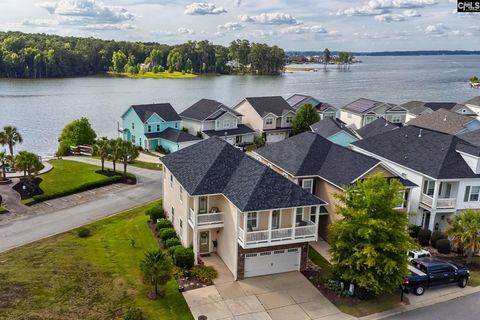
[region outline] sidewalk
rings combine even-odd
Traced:
[[[39,174],[37,175],[46,173],[52,170],[53,166],[48,162],[45,161],[41,163],[44,165],[44,168],[37,173]],[[7,172],[6,177],[10,179],[13,178],[20,178],[24,176],[24,175],[23,171],[18,171],[14,173],[8,173]]]
[[[311,247],[327,260],[330,264],[331,262],[331,256],[329,252],[330,248],[330,245],[324,240],[319,237],[319,240],[315,242],[311,242],[309,243]]]

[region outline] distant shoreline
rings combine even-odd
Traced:
[[[391,51],[369,52],[351,52],[355,56],[437,56],[446,55],[450,56],[457,55],[480,55],[480,51],[456,50],[420,50],[416,51]],[[286,53],[288,57],[289,56],[294,54],[299,55],[313,56],[316,55],[322,56],[324,51],[289,51]],[[331,51],[332,54],[336,54],[336,51]]]

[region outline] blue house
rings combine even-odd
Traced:
[[[123,139],[131,142],[135,145],[143,148],[147,150],[156,150],[160,148],[173,152],[198,142],[200,139],[181,130],[181,118],[170,103],[133,105],[122,115]]]

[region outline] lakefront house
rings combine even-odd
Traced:
[[[412,223],[434,231],[443,231],[447,228],[449,219],[466,209],[480,209],[480,148],[462,139],[457,136],[412,126],[404,126],[404,127],[360,140],[352,144],[354,150],[379,160],[401,174],[403,178],[411,181],[420,187],[411,190],[407,210],[414,213],[410,218]]]
[[[188,132],[193,135],[197,135],[203,138],[207,138],[216,136],[222,138],[231,144],[239,146],[247,144],[253,143],[255,131],[248,126],[242,123],[242,119],[243,115],[236,111],[217,101],[209,99],[202,99],[179,114],[182,119],[182,126],[188,129]]]
[[[449,110],[458,114],[475,117],[478,115],[475,112],[464,104],[453,102],[426,102],[414,100],[405,103],[400,106],[407,109],[407,113],[406,120],[407,122],[421,115],[434,112],[441,109]]]
[[[156,104],[132,105],[127,110],[122,116],[122,127],[123,139],[129,141],[133,144],[148,150],[156,150],[160,147],[170,152],[174,152],[199,141],[199,138],[181,130],[181,118],[170,103],[160,103]]]
[[[397,123],[404,124],[406,121],[407,110],[400,106],[392,103],[382,102],[364,98],[360,98],[342,107],[340,114],[340,118],[346,125],[355,129],[359,129],[368,124],[381,117],[392,123]]]
[[[271,143],[280,141],[285,139],[289,136],[292,129],[292,124],[295,113],[296,110],[288,104],[282,96],[269,96],[267,97],[248,97],[244,99],[233,108],[236,111],[243,115],[243,123],[256,131],[256,134],[264,136],[266,143]]]
[[[196,262],[201,256],[215,253],[222,259],[236,280],[255,276],[292,271],[305,270],[307,261],[308,242],[317,240],[318,222],[325,202],[278,173],[250,157],[221,138],[213,137],[161,158],[164,168],[163,195],[163,205],[168,218],[173,224],[183,245],[193,247]]]
[[[300,109],[302,107],[307,104],[312,105],[317,111],[321,120],[328,118],[336,118],[338,113],[338,109],[329,103],[323,102],[311,96],[299,94],[294,94],[286,100],[288,104],[296,110]]]

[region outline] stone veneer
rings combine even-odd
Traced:
[[[245,258],[245,254],[252,253],[257,253],[261,252],[278,250],[294,248],[300,248],[301,252],[300,267],[300,271],[305,270],[307,265],[308,251],[308,242],[298,243],[283,245],[254,248],[249,249],[245,249],[238,245],[237,266],[237,280],[244,280]]]

